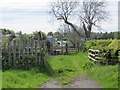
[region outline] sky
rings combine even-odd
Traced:
[[[42,31],[46,33],[51,32],[49,31],[56,32],[62,22],[58,21],[50,15],[49,11],[51,10],[49,8],[50,2],[54,2],[54,0],[0,0],[0,28],[4,28],[14,30],[16,32],[21,31],[25,33],[32,33],[34,31]],[[118,31],[118,0],[104,0],[107,2],[107,6],[106,6],[107,11],[109,11],[110,19],[105,22],[98,23],[101,25],[102,29],[101,31],[104,32],[108,31],[109,32],[114,31]],[[95,28],[93,28],[93,31],[100,31]]]

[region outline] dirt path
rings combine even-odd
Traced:
[[[59,85],[57,80],[53,79],[52,80],[44,84],[41,88],[64,88],[60,85]]]
[[[96,81],[92,80],[89,78],[84,77],[80,77],[78,78],[73,80],[73,82],[68,84],[69,85],[62,85],[64,86],[59,85],[57,80],[54,80],[54,79],[44,84],[41,88],[103,88],[99,85],[98,85]]]

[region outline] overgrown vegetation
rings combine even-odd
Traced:
[[[74,78],[81,74],[82,75],[86,75],[84,70],[82,69],[82,65],[85,63],[87,63],[87,58],[89,57],[86,57],[87,53],[82,53],[82,52],[76,55],[72,54],[74,55],[67,55],[53,56],[49,58],[51,59],[47,62],[49,62],[51,66],[54,71],[54,74],[56,78],[60,80],[60,83],[64,85],[67,84]],[[80,58],[81,56],[81,60]]]
[[[3,77],[3,88],[39,88],[41,85],[49,80],[54,77],[55,78],[59,79],[60,83],[60,84],[64,85],[69,83],[75,78],[81,75],[87,77],[85,76],[90,76],[98,82],[102,87],[109,88],[117,88],[118,86],[118,65],[110,66],[98,66],[92,62],[88,60],[88,56],[87,52],[81,52],[77,54],[70,54],[55,56],[51,56],[45,60],[44,66],[38,67],[36,67],[35,58],[34,56],[29,55],[25,55],[25,58],[21,60],[18,60],[17,68],[12,68],[12,63],[10,69],[8,70],[10,64],[8,64],[8,54],[5,47],[3,52],[3,56],[5,56],[3,64],[5,66],[3,67],[5,71],[2,73]],[[107,64],[111,65],[116,64],[118,63],[118,59],[120,59],[120,53],[119,55],[120,45],[120,41],[118,40],[114,40],[111,39],[107,40],[91,40],[86,42],[85,45],[85,50],[87,50],[91,48],[96,49],[98,49],[103,53],[101,54],[103,58],[102,61],[103,64]],[[19,34],[23,36],[20,37],[24,40],[31,38],[37,39],[37,33],[35,33],[31,35],[22,35],[20,32]],[[5,39],[4,43],[8,42],[9,40],[9,38],[3,38]],[[43,35],[43,40],[45,39],[45,35]],[[9,32],[4,32],[7,33]]]
[[[120,50],[120,40],[115,40],[117,39],[111,40],[113,39],[109,39],[107,40],[91,40],[86,42],[85,44],[85,48],[86,50],[91,49],[95,49],[100,50],[102,59],[101,63],[104,64],[110,64],[111,65],[119,63],[118,62],[118,58],[119,54],[118,54]]]
[[[105,88],[118,88],[118,65],[114,65],[116,66],[96,66],[92,68],[88,71],[88,74],[92,76],[91,77],[101,84],[101,86],[103,86]]]
[[[9,70],[2,73],[3,76],[2,81],[2,87],[5,88],[38,88],[39,87],[44,83],[50,79],[50,77],[46,75],[46,74],[39,71],[39,69],[34,69],[26,71],[22,70]]]
[[[2,29],[4,35],[8,34],[8,36],[3,36],[5,37],[1,40],[3,41],[2,44],[2,68],[3,70],[7,70],[12,68],[16,69],[20,69],[27,70],[32,68],[35,67],[40,64],[40,59],[44,64],[44,58],[46,54],[46,45],[45,47],[46,42],[44,41],[43,43],[43,40],[46,40],[46,37],[44,33],[40,31],[38,32],[33,32],[33,34],[29,35],[30,34],[24,35],[26,34],[22,34],[22,32],[19,32],[19,36],[17,37],[15,37],[11,39],[12,34],[13,36],[12,30],[10,33],[10,30],[3,29],[3,31]],[[18,33],[14,33],[15,36]]]
[[[109,88],[117,88],[118,86],[118,65],[114,66],[98,66],[93,63],[94,62],[89,61],[87,55],[88,55],[87,52],[81,52],[77,54],[66,55],[52,56],[49,57],[47,62],[45,63],[45,67],[43,67],[39,69],[35,69],[24,71],[26,70],[10,70],[3,72],[3,87],[12,88],[16,87],[17,88],[22,87],[20,88],[27,87],[34,88],[34,87],[38,88],[39,87],[44,83],[49,80],[51,79],[49,78],[55,78],[59,80],[60,82],[60,84],[64,85],[69,83],[75,78],[81,75],[81,76],[85,76],[85,77],[89,76],[96,80],[102,87]]]

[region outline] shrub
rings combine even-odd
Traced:
[[[3,70],[7,70],[12,68],[16,68],[16,69],[24,69],[25,70],[27,70],[37,66],[37,63],[36,64],[35,57],[30,55],[26,55],[24,56],[24,59],[16,60],[16,64],[15,64],[15,67],[13,67],[13,61],[12,60],[10,61],[8,60],[8,54],[6,53],[6,55],[4,55],[4,57],[2,61],[2,68]],[[4,53],[5,54],[5,53]]]
[[[108,47],[108,46],[112,41],[112,39],[107,39],[109,40],[90,40],[86,42],[85,43],[85,47],[88,49],[100,49]]]
[[[88,49],[96,49],[101,51],[101,54],[100,54],[102,58],[102,60],[100,60],[100,63],[103,64],[116,64],[118,61],[118,54],[119,56],[118,52],[120,51],[120,40],[116,40],[115,38],[115,40],[109,39],[107,40],[92,40],[88,41],[85,43],[85,47]]]
[[[35,57],[31,55],[26,55],[25,54],[24,59],[18,60],[17,67],[17,68],[22,69],[27,69],[27,70],[32,68],[33,67],[37,66],[36,65]]]
[[[112,41],[108,46],[108,48],[113,50],[113,52],[111,53],[115,54],[119,49],[120,51],[120,40],[116,40],[116,39]]]

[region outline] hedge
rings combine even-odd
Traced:
[[[115,40],[117,39],[111,40],[113,39],[109,39],[107,40],[90,40],[85,42],[85,48],[86,50],[91,49],[96,49],[101,51],[101,55],[102,59],[101,62],[104,64],[114,64],[118,63],[119,54],[120,48],[120,40]]]

